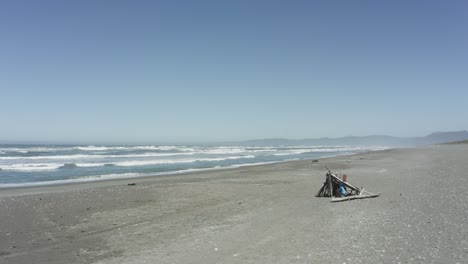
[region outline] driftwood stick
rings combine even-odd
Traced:
[[[361,188],[358,194],[358,195],[362,195],[363,194],[365,189],[363,187],[362,190]]]
[[[333,186],[332,181],[331,174],[328,174],[328,181],[330,192],[330,197],[334,198],[333,197],[333,189],[332,184]]]
[[[374,194],[367,191],[364,191],[363,194],[373,195]]]
[[[360,189],[356,187],[351,185],[351,184],[348,183],[343,181],[340,179],[335,175],[331,173],[330,174],[333,178],[339,182],[343,183],[345,186],[351,189],[358,191]]]
[[[324,190],[324,189],[326,185],[325,182],[323,185],[315,196],[316,197],[322,197]]]
[[[319,197],[320,193],[322,189],[321,187],[317,193],[316,193],[315,197]]]
[[[357,199],[362,199],[378,197],[380,194],[379,192],[378,194],[364,195],[359,195],[351,196],[340,198],[332,198],[331,202],[338,202]]]

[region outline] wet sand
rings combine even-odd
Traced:
[[[468,144],[436,146],[418,149],[395,149],[350,156],[322,159],[317,162],[299,161],[162,177],[45,187],[0,190],[0,263],[250,263],[467,263],[468,255],[467,233],[468,222]],[[367,191],[383,193],[378,198],[331,203],[329,198],[314,198],[324,181],[326,168],[347,174],[350,184],[365,187]]]

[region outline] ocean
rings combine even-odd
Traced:
[[[357,153],[366,151],[386,149],[382,146],[370,147],[321,146],[263,146],[259,147],[237,146],[196,146],[132,145],[37,145],[0,145],[0,188],[61,184],[66,183],[96,181],[114,179],[132,178],[183,173],[196,171],[220,169],[296,160],[312,159]]]

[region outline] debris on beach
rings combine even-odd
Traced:
[[[135,186],[137,184],[135,183],[129,183],[126,185],[131,186]]]
[[[345,175],[339,177],[328,169],[326,176],[326,180],[323,185],[315,196],[316,197],[331,197],[331,202],[337,202],[350,200],[357,199],[361,199],[379,197],[380,193],[375,194],[364,190],[364,188],[359,188],[352,185],[347,182],[347,176]]]

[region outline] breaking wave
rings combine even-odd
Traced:
[[[212,162],[229,160],[244,159],[251,159],[256,157],[252,155],[248,155],[246,156],[235,156],[215,158],[204,158],[182,159],[167,159],[145,160],[134,160],[106,163],[48,163],[22,163],[18,164],[4,165],[0,167],[1,169],[9,171],[39,171],[61,169],[65,169],[93,167],[105,167],[118,166],[122,167],[143,166],[153,165],[170,164],[178,164],[200,162]]]

